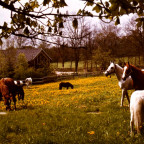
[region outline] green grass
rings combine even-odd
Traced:
[[[124,102],[124,107],[120,107],[121,91],[118,86],[116,77],[113,75],[111,79],[103,76],[98,76],[100,77],[95,77],[76,79],[68,81],[74,85],[74,89],[68,89],[58,90],[59,82],[47,84],[39,85],[34,85],[29,89],[25,89],[25,102],[24,104],[20,101],[17,102],[17,111],[11,111],[4,115],[0,115],[0,143],[3,144],[49,144],[53,143],[58,144],[95,144],[135,144],[144,143],[144,137],[136,135],[132,138],[130,136],[130,128],[129,124],[130,120],[130,116],[128,104],[126,98]],[[1,109],[0,110],[1,112],[5,111],[4,106],[2,101],[0,104]],[[129,91],[129,95],[131,95],[132,91]]]

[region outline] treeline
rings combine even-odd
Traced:
[[[77,71],[77,67],[78,63],[80,60],[85,62],[85,68],[88,69],[87,65],[90,60],[91,62],[91,68],[100,66],[98,67],[104,68],[108,65],[110,60],[113,60],[117,58],[128,57],[132,57],[136,56],[139,57],[138,63],[136,64],[140,65],[141,63],[140,59],[141,55],[143,58],[144,50],[144,32],[143,27],[137,27],[133,17],[123,28],[115,26],[112,24],[107,25],[103,23],[101,23],[98,25],[93,26],[92,28],[84,22],[81,22],[82,27],[81,25],[79,32],[76,31],[69,28],[66,32],[69,33],[70,38],[68,42],[67,42],[69,46],[65,45],[65,41],[64,38],[58,39],[56,39],[59,45],[59,46],[51,48],[52,49],[46,49],[46,50],[49,54],[53,60],[53,62],[62,62],[64,68],[64,63],[67,61],[75,61],[75,71]],[[78,37],[84,35],[85,35],[85,37],[78,39]],[[121,63],[121,60],[118,62]]]
[[[143,57],[144,53],[144,32],[143,27],[137,27],[133,17],[127,24],[122,27],[114,26],[114,23],[110,24],[100,23],[96,25],[91,25],[85,18],[79,19],[78,24],[78,28],[74,28],[71,24],[71,18],[65,22],[65,28],[61,30],[61,37],[52,36],[44,37],[45,41],[27,40],[29,39],[18,37],[12,37],[7,41],[3,47],[10,48],[10,47],[17,48],[23,48],[27,46],[38,48],[43,48],[48,54],[52,58],[52,62],[56,63],[61,62],[64,68],[65,62],[70,61],[70,62],[75,61],[75,72],[78,72],[78,67],[79,61],[84,61],[85,65],[84,69],[88,70],[88,63],[91,63],[91,69],[95,68],[97,69],[101,68],[105,69],[109,63],[109,61],[113,60],[117,58],[128,57],[132,57],[136,56],[139,57],[138,65],[141,65],[140,57]],[[46,42],[49,38],[55,44],[49,44]],[[118,62],[121,63],[121,61]]]

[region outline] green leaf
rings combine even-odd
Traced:
[[[60,22],[59,24],[59,28],[64,28],[63,23],[64,22]]]
[[[78,10],[77,15],[81,14],[82,12],[82,10],[80,8],[79,11]]]
[[[133,3],[134,6],[138,5],[137,1],[134,0]]]
[[[137,27],[141,27],[142,25],[142,21],[138,21],[136,25]]]
[[[0,45],[4,44],[3,43],[1,39],[0,40]]]
[[[106,12],[111,13],[111,11],[107,8],[105,8]]]
[[[115,22],[115,26],[116,25],[120,24],[120,20],[118,16]]]
[[[96,11],[98,13],[102,10],[101,6],[97,4],[93,9],[93,11]]]
[[[48,29],[48,32],[51,32],[52,30],[52,28],[50,26]]]
[[[27,26],[24,30],[24,34],[29,35],[29,30]]]
[[[106,7],[108,8],[109,7],[109,3],[107,2],[105,2]]]
[[[89,0],[86,5],[89,6],[93,6],[93,0]]]
[[[64,1],[66,0],[60,0],[60,7],[63,7],[67,6],[66,2]]]
[[[43,3],[44,7],[45,6],[50,3],[51,0],[44,0]]]
[[[77,29],[78,25],[78,22],[76,18],[75,17],[72,23],[74,28]]]

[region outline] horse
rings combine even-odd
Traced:
[[[2,78],[0,81],[0,92],[4,99],[4,103],[6,106],[6,110],[11,110],[11,105],[10,107],[11,103],[11,100],[13,100],[14,104],[14,110],[16,110],[16,85],[14,84],[14,80],[10,78]]]
[[[32,78],[30,77],[25,79],[25,83],[28,89],[29,85],[33,84],[32,83]]]
[[[21,100],[21,98],[23,102],[24,100],[24,93],[23,86],[19,85],[16,85],[16,93],[18,96],[18,100]]]
[[[59,90],[62,90],[62,87],[66,87],[68,89],[70,86],[72,90],[74,86],[70,83],[68,82],[61,82],[59,85]]]
[[[22,86],[26,85],[25,82],[26,84],[25,80],[14,80],[15,85]]]
[[[134,125],[138,134],[141,134],[143,129],[144,115],[144,90],[136,90],[138,91],[134,91],[131,96],[130,105],[130,124],[131,132],[131,136],[133,136],[134,127]]]
[[[115,73],[117,77],[118,81],[118,84],[121,89],[122,89],[121,104],[120,106],[123,106],[123,103],[125,95],[126,95],[128,101],[130,104],[130,102],[127,90],[129,90],[133,89],[133,82],[131,77],[130,76],[125,80],[127,81],[124,81],[122,80],[123,68],[119,66],[120,65],[113,63],[115,62],[110,62],[110,64],[106,71],[104,72],[105,76],[112,75],[110,74]]]
[[[131,76],[133,81],[133,86],[135,90],[144,90],[144,71],[133,65],[129,64],[129,61],[126,65],[126,62],[125,64],[122,77],[122,78],[125,82],[129,76]]]

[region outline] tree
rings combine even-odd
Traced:
[[[18,56],[16,65],[15,70],[15,76],[14,74],[15,79],[25,79],[27,72],[28,67],[28,63],[24,54],[20,53],[22,54],[18,54],[20,55]]]
[[[70,22],[72,20],[67,21],[65,28],[66,26],[66,31],[65,29],[64,33],[67,33],[69,38],[68,40],[67,38],[67,43],[70,45],[68,46],[72,48],[74,52],[75,68],[75,72],[79,71],[78,70],[78,65],[80,58],[80,56],[81,48],[85,48],[85,40],[90,33],[87,29],[87,24],[84,18],[80,19],[78,20],[80,21],[76,21],[80,24],[77,24],[77,27],[73,27]],[[74,19],[76,18],[71,18]]]
[[[7,75],[7,72],[6,69],[7,71],[6,67],[7,69],[6,64],[6,60],[3,54],[0,52],[0,78],[8,76]]]
[[[7,38],[11,35],[15,35],[17,36],[24,37],[32,39],[38,39],[43,40],[37,36],[42,35],[46,35],[44,36],[55,35],[62,36],[61,32],[57,31],[58,28],[63,28],[64,26],[64,17],[76,16],[77,15],[79,17],[84,16],[99,17],[102,21],[108,22],[110,22],[114,20],[116,25],[120,23],[120,19],[119,17],[126,14],[135,13],[139,16],[136,20],[137,20],[137,24],[138,26],[142,26],[144,29],[144,20],[143,16],[144,6],[143,0],[111,0],[107,1],[103,0],[82,0],[86,2],[84,8],[79,10],[76,15],[65,13],[61,13],[59,8],[67,6],[65,0],[44,0],[40,4],[38,0],[30,0],[27,2],[22,2],[22,0],[0,0],[0,6],[10,11],[11,13],[11,21],[10,25],[6,22],[5,21],[3,25],[0,25],[1,32],[0,33],[0,38],[3,38],[1,37]],[[76,18],[72,20],[73,25],[76,29],[77,25],[77,18]],[[93,9],[91,10],[97,14],[94,14],[86,9],[89,5]],[[47,40],[47,42],[52,43],[57,43]],[[19,30],[22,30],[22,33],[18,33]],[[2,44],[2,40],[0,39],[0,43]],[[107,20],[105,21],[105,17]],[[41,21],[44,20],[46,21]]]
[[[96,66],[97,69],[97,65],[99,65],[101,69],[101,70],[105,70],[107,65],[107,63],[108,65],[110,60],[111,60],[110,52],[108,50],[107,52],[102,50],[101,46],[100,48],[99,46],[98,49],[93,52],[93,60]]]

